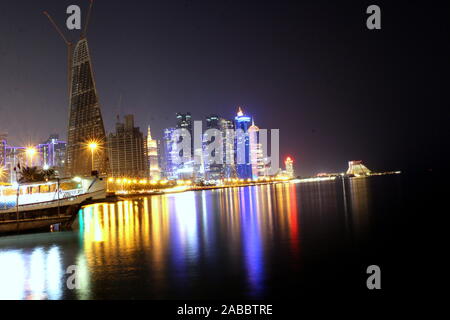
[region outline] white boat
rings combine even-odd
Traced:
[[[10,232],[17,229],[22,231],[45,227],[64,222],[72,218],[72,213],[69,213],[69,208],[77,208],[77,206],[90,201],[102,200],[106,198],[107,192],[107,187],[106,178],[98,177],[91,177],[89,178],[81,178],[54,180],[46,182],[24,184],[9,186],[0,186],[0,233],[5,232]]]

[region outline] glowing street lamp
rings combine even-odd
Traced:
[[[36,148],[30,147],[26,149],[26,155],[28,156],[29,162],[29,166],[32,167],[33,165],[33,159],[37,152]]]
[[[89,148],[91,152],[91,166],[93,172],[94,170],[94,154],[96,150],[97,150],[99,146],[98,143],[94,142],[90,142],[88,145]]]

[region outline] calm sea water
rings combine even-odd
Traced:
[[[0,238],[0,299],[243,299],[286,298],[301,295],[336,292],[344,288],[348,291],[361,291],[366,289],[366,268],[374,263],[389,269],[390,260],[386,252],[396,228],[395,217],[402,211],[400,176],[387,176],[352,180],[328,182],[304,184],[283,184],[186,193],[137,199],[110,204],[101,204],[88,207],[80,214],[75,231],[67,232],[24,235]],[[67,268],[76,264],[79,287],[73,290],[67,288]]]

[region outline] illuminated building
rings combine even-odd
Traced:
[[[176,173],[177,175],[176,170],[177,168],[174,163],[173,158],[175,156],[174,153],[176,150],[174,147],[174,143],[172,140],[176,129],[174,128],[168,128],[164,130],[163,144],[164,142],[164,177],[170,180],[175,179],[177,178]]]
[[[116,125],[116,132],[109,135],[108,140],[108,149],[110,162],[111,166],[110,171],[110,175],[114,177],[137,177],[148,178],[148,165],[147,148],[143,133],[136,127],[134,127],[134,117],[131,115],[126,115],[124,124],[119,122]]]
[[[252,121],[250,117],[245,115],[242,109],[243,108],[239,108],[235,121],[236,139],[235,138],[236,161],[236,166],[237,176],[241,179],[252,179],[252,169],[250,161],[250,142],[248,132],[250,126]]]
[[[176,118],[177,116],[177,122],[176,129],[185,129],[189,132],[191,139],[191,156],[193,153],[193,145],[194,141],[193,136],[193,126],[192,117],[190,113],[183,114],[181,113],[177,113]],[[182,141],[184,140],[180,140],[180,142]],[[181,138],[184,139],[184,137]]]
[[[234,137],[234,125],[233,121],[222,118],[217,115],[212,115],[206,118],[206,129],[207,131],[204,136],[204,150],[210,143],[214,142],[215,137],[208,137],[208,130],[213,129],[219,130],[221,134],[223,148],[222,153],[222,163],[210,163],[210,157],[216,157],[217,150],[213,150],[210,156],[206,151],[204,155],[205,161],[205,170],[206,178],[210,180],[217,180],[219,179],[235,177],[234,156],[234,150],[235,144]]]
[[[223,174],[224,164],[222,163],[213,163],[213,160],[216,156],[219,151],[217,150],[212,150],[211,153],[207,152],[204,153],[205,165],[204,163],[205,171],[205,178],[208,180],[217,180],[223,178]],[[205,150],[207,150],[207,147],[214,142],[216,138],[214,135],[210,135],[208,131],[213,129],[220,130],[220,117],[216,115],[212,115],[206,118],[206,131],[203,138],[203,145]]]
[[[64,176],[64,170],[66,154],[66,142],[60,140],[58,135],[54,134],[55,135],[51,135],[47,141],[37,146],[37,150],[39,154],[40,160],[38,165],[44,168],[46,167],[51,168],[58,172],[60,176]]]
[[[7,134],[4,134],[0,133],[0,182],[5,182],[8,180],[9,176],[7,173],[6,162],[6,156],[7,138]]]
[[[235,126],[232,120],[221,119],[220,123],[220,127],[223,135],[224,153],[224,168],[223,172],[224,178],[234,178],[238,175],[236,174],[235,159]]]
[[[249,135],[250,151],[250,159],[252,174],[252,178],[255,180],[259,178],[265,176],[265,167],[263,151],[263,147],[260,141],[259,133],[260,129],[253,122],[251,127],[248,130]]]
[[[295,177],[294,164],[294,160],[290,157],[288,157],[285,162],[286,169],[286,173],[289,178],[293,178]]]
[[[205,174],[206,172],[205,167],[205,163],[203,149],[199,148],[194,150],[194,155],[196,159],[200,159],[200,163],[199,164],[195,163],[193,164],[194,166],[193,179],[196,180],[200,180],[205,179]],[[186,179],[190,179],[188,176]],[[183,177],[180,178],[184,179]]]
[[[147,149],[148,159],[150,174],[150,178],[153,180],[160,180],[161,178],[161,171],[159,162],[158,141],[152,138],[150,126],[148,127],[147,140]]]
[[[20,166],[26,165],[27,162],[26,157],[26,148],[22,147],[16,147],[7,145],[6,148],[6,154],[5,169],[6,173],[9,178],[8,181],[9,183],[13,183],[17,181],[17,175],[15,170],[14,172],[14,168],[15,168],[20,164],[22,165]]]
[[[184,154],[184,150],[181,151],[179,155],[184,159],[191,158],[191,160],[180,164],[176,167],[178,177],[184,179],[189,179],[194,178],[195,173],[194,172],[199,170],[199,166],[195,166],[193,157],[194,153],[194,145],[193,124],[192,117],[190,113],[181,114],[183,113],[177,113],[176,118],[177,116],[177,122],[176,129],[184,129],[188,131],[184,134],[182,134],[178,143],[183,142],[189,135],[191,143],[190,150],[188,155]]]
[[[89,176],[92,170],[91,163],[85,159],[89,156],[89,152],[86,148],[86,142],[94,140],[103,145],[106,141],[106,137],[92,66],[87,39],[83,37],[77,44],[74,50],[71,62],[70,86],[70,103],[66,169],[67,176]],[[108,168],[107,153],[104,148],[99,148],[94,159],[94,167],[101,174],[106,173]]]
[[[367,176],[371,175],[372,172],[363,164],[363,161],[350,161],[349,164],[349,168],[347,172],[347,175],[353,175],[357,177],[362,176]]]

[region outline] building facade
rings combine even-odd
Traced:
[[[217,115],[212,115],[206,118],[206,131],[203,136],[203,146],[205,178],[207,180],[217,180],[223,178],[224,169],[223,158],[219,163],[214,161],[219,155],[220,150],[209,150],[208,148],[211,144],[215,142],[216,136],[212,134],[210,130],[214,130],[221,131],[220,122],[220,117]]]
[[[8,169],[7,171],[6,162],[6,156],[7,138],[7,134],[5,133],[0,133],[0,183],[4,182],[8,182],[9,178]]]
[[[234,150],[235,144],[234,125],[233,121],[222,118],[217,115],[212,115],[206,118],[206,131],[203,138],[203,142],[204,150],[207,150],[208,146],[215,141],[216,137],[208,132],[208,130],[213,129],[220,131],[222,143],[222,160],[220,163],[214,162],[210,159],[217,159],[217,154],[218,150],[213,150],[211,154],[208,152],[204,152],[204,158],[205,178],[209,180],[216,180],[226,178],[232,178],[236,177],[235,162],[234,156],[235,154]]]
[[[109,154],[110,168],[109,176],[115,177],[148,178],[149,174],[147,148],[147,144],[143,134],[140,129],[134,126],[134,117],[131,115],[126,115],[124,123],[117,122],[116,127],[116,132],[109,135],[107,141],[107,147]]]
[[[174,162],[174,158],[176,150],[174,144],[173,139],[176,128],[168,128],[164,130],[163,140],[164,148],[164,177],[170,180],[177,179],[177,167]]]
[[[239,179],[252,179],[252,169],[250,155],[250,141],[248,131],[251,125],[252,121],[251,117],[244,114],[242,108],[240,108],[235,119],[235,128],[236,132],[235,145],[236,171]]]
[[[265,177],[265,164],[264,159],[263,146],[260,140],[260,129],[253,122],[252,126],[248,130],[249,135],[250,151],[250,159],[252,174],[252,180],[256,180],[261,177]]]
[[[45,142],[41,144],[36,147],[39,157],[39,161],[38,165],[43,168],[50,168],[54,169],[58,173],[61,178],[65,176],[64,170],[66,158],[66,151],[67,143],[59,139],[59,135],[53,134]]]
[[[160,180],[161,178],[161,170],[159,158],[159,141],[156,140],[152,138],[150,126],[148,128],[146,142],[147,140],[147,152],[148,156],[149,170],[150,178],[153,180]]]
[[[287,176],[290,178],[294,178],[295,176],[294,164],[294,160],[290,157],[288,157],[285,162],[286,172]]]
[[[76,45],[72,55],[70,76],[70,102],[66,167],[66,174],[69,176],[90,176],[93,168],[101,174],[107,173],[108,167],[108,161],[106,147],[106,136],[98,97],[87,39],[83,37]],[[90,161],[85,161],[90,155],[89,144],[94,143],[100,147],[95,152],[94,165],[92,166]]]

